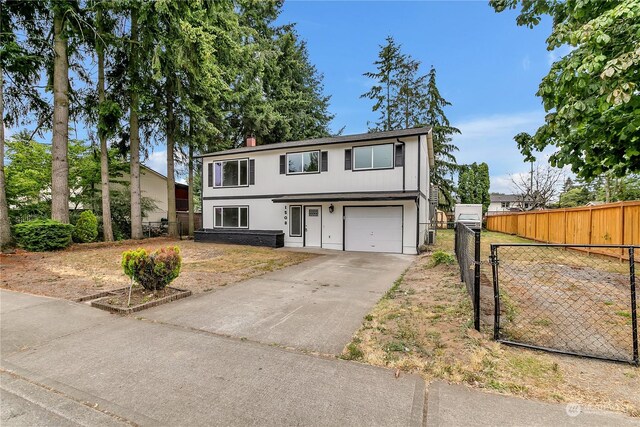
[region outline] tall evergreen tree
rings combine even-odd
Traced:
[[[373,62],[377,70],[374,72],[367,72],[362,75],[376,81],[376,82],[369,91],[361,95],[361,98],[368,98],[375,101],[372,110],[379,113],[378,121],[374,123],[373,127],[370,126],[369,131],[387,131],[397,129],[402,126],[402,122],[398,123],[398,93],[399,89],[398,74],[403,66],[407,61],[405,56],[401,51],[401,46],[396,43],[393,37],[387,36],[385,45],[381,45],[377,60]]]
[[[456,191],[451,175],[459,170],[454,153],[458,148],[452,141],[452,135],[461,133],[460,130],[452,126],[445,114],[444,108],[452,104],[442,97],[436,84],[436,71],[433,66],[428,75],[428,81],[424,99],[424,107],[418,109],[424,109],[425,114],[424,123],[432,126],[432,131],[434,151],[436,158],[435,165],[431,172],[431,183],[439,187],[439,192],[442,197],[439,197],[439,204],[442,208],[451,209],[454,203],[452,194]]]
[[[420,74],[420,62],[401,51],[401,46],[396,43],[392,37],[387,37],[387,44],[381,47],[376,65],[377,72],[363,74],[368,77],[377,80],[371,90],[361,96],[375,100],[373,111],[380,111],[380,118],[369,131],[391,130],[424,126],[428,125],[432,126],[434,149],[436,157],[435,166],[431,172],[431,182],[439,188],[439,205],[444,208],[450,208],[453,204],[452,194],[455,188],[451,175],[458,171],[454,152],[459,149],[452,143],[452,135],[459,134],[460,130],[450,125],[444,109],[452,104],[441,96],[436,83],[436,70],[432,67],[428,74]]]
[[[464,165],[460,166],[460,172],[458,176],[458,195],[461,203],[466,204],[482,204],[483,208],[483,212],[486,212],[490,203],[490,195],[489,191],[490,185],[490,181],[488,165],[485,162],[478,164],[474,162],[470,165]]]

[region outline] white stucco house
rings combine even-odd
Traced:
[[[254,138],[249,138],[245,147],[202,155],[203,178],[202,199],[203,229],[196,233],[196,241],[212,241],[274,246],[305,247],[352,251],[364,251],[415,254],[428,237],[430,184],[429,172],[434,163],[431,127],[342,136],[255,146]]]

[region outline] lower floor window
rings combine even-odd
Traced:
[[[214,207],[214,227],[235,228],[248,228],[248,206],[242,207]]]

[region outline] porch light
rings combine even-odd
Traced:
[[[332,204],[330,204],[329,208],[329,212],[332,213],[334,212],[334,205]]]

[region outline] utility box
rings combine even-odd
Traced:
[[[455,224],[462,223],[473,229],[480,229],[482,226],[482,204],[456,204],[454,210],[454,218]]]

